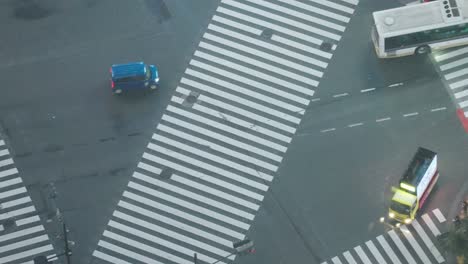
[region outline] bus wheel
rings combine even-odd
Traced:
[[[415,54],[418,55],[422,55],[427,54],[431,52],[431,48],[427,45],[423,45],[425,46],[421,46],[416,49]]]

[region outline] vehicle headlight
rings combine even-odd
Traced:
[[[412,221],[412,219],[408,218],[404,220],[405,225],[406,224],[410,224]]]
[[[382,223],[386,220],[385,219],[384,217],[380,217],[379,221]]]
[[[396,223],[396,227],[398,228],[402,225],[400,223]]]
[[[155,83],[159,82],[159,77],[158,77],[154,79],[154,82],[157,82]]]
[[[392,212],[390,212],[389,215],[390,218],[394,218],[395,216],[396,215]]]

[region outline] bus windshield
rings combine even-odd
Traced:
[[[406,205],[392,201],[390,205],[390,208],[394,211],[400,214],[407,215],[411,214],[410,213],[410,207]]]

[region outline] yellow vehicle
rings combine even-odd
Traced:
[[[388,216],[391,222],[396,222],[396,226],[398,226],[402,223],[409,224],[416,216],[416,215],[423,205],[437,181],[439,176],[437,162],[437,155],[435,152],[419,147],[408,168],[399,182],[399,186],[393,188],[394,195],[393,196],[390,203]],[[386,218],[381,218],[382,223]]]

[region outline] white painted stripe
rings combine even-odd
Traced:
[[[341,97],[349,95],[348,93],[343,93],[339,94],[333,95],[334,98]]]
[[[272,87],[263,83],[247,78],[241,75],[235,74],[229,71],[223,70],[217,67],[192,59],[189,64],[220,75],[233,80],[244,83],[253,87],[288,99],[302,104],[308,106],[309,100],[283,91]],[[251,72],[252,71],[245,67],[245,71]],[[240,70],[239,68],[235,70]]]
[[[27,207],[19,209],[12,211],[7,212],[2,214],[0,214],[0,220],[2,220],[17,216],[28,213],[36,211],[34,206],[30,206],[28,207]]]
[[[405,225],[404,225],[399,228],[401,229],[403,234],[408,241],[419,257],[422,261],[424,263],[431,263],[431,262],[418,243],[414,238],[410,231],[409,231]]]
[[[441,65],[440,68],[443,71],[451,69],[468,63],[468,58],[461,58],[463,59],[456,60],[452,62]]]
[[[281,163],[282,157],[272,153],[250,145],[234,139],[227,137],[215,132],[206,129],[192,124],[173,117],[169,116],[165,114],[162,119],[169,122],[201,134],[231,145],[240,148],[244,149],[248,151],[270,159]]]
[[[163,188],[172,192],[177,193],[190,199],[192,199],[208,205],[245,218],[250,220],[254,220],[254,215],[217,201],[195,193],[165,182],[147,176],[137,172],[134,172],[133,177],[151,184],[155,185],[155,188]]]
[[[371,262],[363,250],[360,246],[356,246],[355,248],[354,246],[354,249],[364,264],[372,264]]]
[[[3,181],[0,182],[0,188],[4,188],[9,186],[22,183],[22,181],[20,177],[17,177],[9,180]]]
[[[239,19],[253,23],[263,27],[268,28],[287,35],[295,37],[303,40],[320,46],[323,42],[322,40],[293,30],[290,30],[284,27],[278,26],[272,23],[267,22],[261,19],[257,19],[243,14],[238,12],[237,12],[221,7],[217,9],[218,12],[235,17]]]
[[[391,118],[390,117],[386,117],[386,118],[377,119],[376,122],[381,122],[391,120]]]
[[[16,174],[18,173],[18,170],[16,168],[12,168],[4,171],[0,171],[0,178]]]
[[[369,240],[365,243],[368,248],[371,252],[374,257],[378,262],[380,264],[385,264],[387,263],[376,247],[373,242]]]
[[[242,104],[246,106],[268,114],[275,117],[281,118],[292,123],[299,124],[301,120],[300,118],[297,118],[285,113],[263,105],[254,102],[230,93],[225,92],[221,90],[216,89],[210,86],[202,84],[198,82],[188,79],[184,77],[181,81],[181,83],[185,84],[198,89],[208,92],[212,94],[237,103]]]
[[[118,246],[112,244],[108,242],[101,240],[98,242],[98,246],[102,247],[117,253],[120,255],[124,255],[124,256],[143,262],[141,263],[161,264],[165,264],[163,263],[155,260],[142,255]],[[158,254],[164,255],[162,254],[166,253],[159,250],[150,253],[156,254],[160,255]],[[189,264],[191,263],[185,260],[181,262],[178,263]]]
[[[0,140],[0,146],[6,145],[5,144],[4,140]]]
[[[455,57],[463,54],[468,53],[468,47],[463,48],[459,49],[444,53],[444,54],[437,56],[435,56],[436,61],[440,62],[441,61]]]
[[[443,215],[439,209],[437,208],[432,211],[440,223],[442,223],[446,221],[445,217]]]
[[[0,150],[0,157],[3,156],[10,154],[9,153],[8,149],[2,149],[4,150]]]
[[[405,114],[402,116],[407,117],[414,116],[420,114],[418,112],[414,112],[412,113]]]
[[[438,262],[438,263],[442,263],[445,261],[444,259],[436,247],[429,238],[428,236],[419,223],[415,218],[412,222],[412,225],[425,244],[426,246],[430,251],[434,257]]]
[[[145,163],[143,162],[139,162],[137,166],[138,167],[152,173],[159,175],[162,171],[161,169]]]
[[[331,259],[334,264],[342,264],[342,263],[338,257],[334,257]]]
[[[1,258],[0,259],[0,263],[7,263],[15,260],[22,259],[32,256],[37,255],[44,252],[51,251],[53,250],[53,247],[50,245],[47,245],[43,246],[27,250]]]
[[[0,247],[0,254],[3,253],[24,247],[25,247],[42,242],[48,240],[48,236],[46,235],[42,235],[40,236],[39,236],[23,240],[13,243],[8,244],[4,246]]]
[[[393,241],[396,245],[405,258],[409,264],[416,264],[416,262],[407,249],[394,230],[390,230],[388,233]]]
[[[25,204],[26,203],[31,202],[31,200],[29,196],[28,196],[2,203],[1,204],[1,208],[4,209],[16,206],[21,204]]]
[[[328,0],[309,0],[307,1],[311,2],[315,4],[320,4],[326,7],[333,8],[347,13],[352,14],[354,13],[354,9],[343,5],[332,2]]]
[[[240,159],[258,166],[265,168],[274,172],[279,168],[276,166],[253,157],[230,149],[203,139],[198,137],[193,136],[184,132],[174,129],[163,124],[160,124],[158,127],[159,130],[163,131],[184,139],[189,140],[197,144],[206,146],[212,149],[223,153],[238,159]]]
[[[331,128],[327,129],[321,130],[322,133],[333,131],[337,130],[335,129],[337,128]]]
[[[364,89],[360,91],[364,93],[365,92],[373,91],[377,88],[371,88],[367,89]]]
[[[455,89],[468,85],[468,79],[464,79],[457,82],[451,83],[450,82],[449,86],[451,89]]]
[[[231,26],[253,34],[256,35],[260,36],[261,35],[263,31],[259,29],[240,23],[236,22],[226,18],[215,15],[214,15],[212,19],[214,21],[216,21],[220,23]],[[211,23],[209,26],[212,25]]]
[[[271,40],[290,46],[294,48],[299,49],[312,54],[320,56],[324,58],[331,59],[332,55],[331,53],[323,51],[312,46],[305,45],[293,40],[283,37],[276,35],[272,35]],[[325,68],[328,66],[328,63],[323,62],[319,60],[314,59],[310,56],[302,56],[309,59],[306,62]],[[280,51],[280,49],[278,46],[277,50]]]
[[[220,123],[212,120],[192,113],[173,106],[169,105],[166,110],[189,118],[193,120],[197,121],[203,124],[208,125],[235,135],[252,141],[253,142],[266,146],[281,152],[286,152],[287,147],[264,139],[258,136],[255,136],[251,134],[229,126]]]
[[[460,108],[464,108],[468,106],[468,100],[464,101],[458,103],[460,107]]]
[[[207,182],[241,194],[254,199],[261,201],[263,200],[263,195],[258,194],[254,192],[247,190],[238,186],[218,179],[200,172],[175,163],[147,153],[143,153],[143,158],[156,162],[187,174],[191,176]]]
[[[185,178],[180,176],[176,174],[173,174],[171,178],[172,180],[188,186],[210,194],[238,204],[256,211],[257,210],[259,209],[259,205],[256,204],[227,193],[218,190]]]
[[[266,7],[285,14],[302,19],[306,20],[319,25],[343,32],[345,29],[345,27],[332,22],[309,15],[303,12],[296,11],[288,8],[265,1],[247,0],[252,3]],[[270,18],[272,13],[263,11],[263,16]],[[294,23],[297,25],[301,25],[303,23]],[[309,27],[304,24],[307,29]],[[307,4],[303,6],[308,7]],[[259,9],[254,8],[255,11]],[[321,9],[326,13],[327,11]],[[324,13],[320,15],[325,15]],[[291,1],[286,2],[290,3]],[[328,12],[332,14],[334,13]]]
[[[261,40],[227,29],[211,24],[207,27],[209,29],[240,40],[257,46],[258,47],[265,48],[277,53],[288,56],[295,59],[300,60],[306,63],[318,66],[322,68],[327,68],[328,63],[315,59],[310,56],[305,56],[301,54]],[[258,49],[252,48],[227,39],[216,36],[209,33],[205,33],[204,38],[235,48],[239,50],[247,52],[257,56],[269,58],[269,60],[276,61],[277,57],[284,65],[298,65],[297,69],[308,74],[309,71],[307,66],[303,66],[270,54],[271,53],[264,52]],[[331,58],[331,54],[315,48],[312,48],[306,45],[300,44],[294,41],[284,41],[285,38],[275,35],[273,35],[271,39],[291,46],[295,46],[308,52],[325,58]],[[309,47],[307,48],[300,48],[302,47]]]
[[[176,141],[162,135],[154,134],[152,138],[155,140],[165,143],[196,155],[230,167],[243,172],[267,181],[272,181],[274,177],[266,173],[260,172],[253,168],[245,166],[227,159],[222,158],[216,155],[214,155],[208,152],[203,151],[199,149]]]
[[[423,214],[425,215],[422,215],[422,218],[433,234],[435,236],[437,236],[441,234],[441,233],[435,225],[433,221],[431,219],[427,214]]]
[[[439,107],[441,108],[437,108],[431,109],[431,112],[441,111],[442,110],[446,110],[446,107]]]
[[[2,242],[13,239],[21,237],[32,234],[37,232],[44,231],[44,227],[41,225],[37,225],[39,226],[36,226],[28,228],[18,231],[2,235],[0,235],[0,242]]]
[[[344,256],[346,260],[349,264],[357,264],[357,263],[349,251],[347,251],[343,253]]]
[[[336,34],[323,30],[304,24],[292,19],[289,19],[283,16],[268,12],[262,9],[257,8],[237,2],[233,0],[223,0],[223,3],[248,11],[257,15],[263,16],[263,17],[278,21],[279,22],[310,32],[338,41],[341,39],[340,35]],[[258,20],[250,18],[250,22],[256,23],[252,21]],[[261,1],[259,2],[254,2],[257,4],[266,3]],[[328,21],[327,25],[323,26],[330,26]]]
[[[128,187],[136,190],[142,192],[178,205],[187,208],[191,210],[208,216],[215,219],[222,221],[231,225],[236,226],[242,229],[248,230],[250,225],[237,220],[230,217],[225,216],[221,214],[205,208],[189,202],[183,200],[167,194],[151,189],[139,184],[133,182],[129,182]]]
[[[0,163],[0,167],[1,167],[13,164],[14,163],[12,158],[7,158],[9,159],[1,160]]]
[[[402,264],[396,255],[393,250],[388,243],[381,234],[377,238],[377,239],[384,250],[389,258],[391,259],[394,264]]]
[[[288,70],[285,70],[279,67],[274,66],[271,64],[265,63],[247,56],[242,55],[236,52],[233,52],[202,41],[199,43],[199,47],[207,49],[243,62],[248,63],[257,67],[262,68],[269,71],[274,73],[283,75],[284,77],[300,81],[306,84],[313,83],[317,83],[317,81],[299,74],[294,73]],[[263,59],[266,59],[278,64],[295,69],[301,68],[303,69],[307,67],[301,65],[269,54],[270,53],[261,52],[257,50],[255,56],[260,57]],[[306,73],[319,77],[323,77],[323,72],[308,68]],[[261,56],[260,52],[261,53],[265,53],[268,56]],[[309,93],[309,89],[305,93]],[[243,52],[247,51],[242,49]],[[206,33],[207,35],[210,33]],[[297,65],[298,67],[294,67]]]
[[[458,99],[462,97],[468,96],[468,90],[463,90],[463,91],[455,93],[454,94],[455,98]]]
[[[295,113],[302,113],[305,111],[304,108],[297,107],[293,105],[256,92],[231,83],[211,76],[191,69],[187,67],[185,73],[204,80],[221,86],[224,88],[229,89],[236,92],[241,93],[254,98],[265,102],[288,110]],[[184,78],[181,80],[183,81],[186,79]]]
[[[130,210],[139,214],[146,217],[149,217],[163,223],[170,225],[174,227],[191,233],[197,236],[205,238],[220,244],[229,248],[232,248],[233,244],[232,242],[228,240],[194,227],[172,219],[137,206],[131,204],[126,202],[120,201],[118,205],[123,208]],[[114,211],[113,216],[119,218],[126,220],[133,223],[134,221],[128,219],[133,219],[133,217],[118,211]]]
[[[395,83],[387,86],[390,87],[395,87],[403,85],[403,82],[399,82],[401,83]]]
[[[262,79],[269,82],[276,83],[280,85],[295,91],[311,96],[314,94],[314,91],[302,86],[286,81],[282,78],[277,78],[270,74],[255,70],[251,67],[247,67],[229,60],[223,59],[217,56],[214,56],[204,52],[198,50],[193,54],[196,56],[204,59],[230,68],[244,73],[248,75]],[[268,64],[248,59],[246,62],[252,65],[265,69],[271,69],[279,72],[277,74],[287,75],[287,71],[281,69]],[[310,85],[314,86],[318,86],[318,81],[312,79],[308,79],[308,81],[301,80]],[[239,57],[243,57],[240,54]]]
[[[99,251],[95,250],[93,253],[93,256],[108,262],[110,263],[117,264],[131,264],[131,263],[117,258],[113,256],[103,253]]]
[[[462,76],[468,74],[468,68],[463,68],[465,69],[462,69],[452,72],[448,74],[445,74],[444,77],[448,80]]]
[[[253,180],[251,180],[245,177],[240,176],[237,174],[221,168],[209,164],[182,154],[176,152],[160,146],[150,143],[149,142],[148,148],[180,160],[210,171],[218,174],[219,175],[244,184],[263,191],[268,191],[268,186]]]
[[[223,257],[229,255],[229,252],[214,247],[173,231],[130,216],[125,214],[121,214],[121,218],[127,221],[140,226],[144,228],[144,230],[149,229],[169,237],[173,239],[181,241],[184,243],[189,244],[208,251]],[[193,257],[193,251],[181,246],[177,244],[150,234],[120,223],[111,220],[109,222],[109,226],[138,237],[142,238],[146,241],[164,246],[180,253]],[[216,259],[210,258],[200,253],[198,256],[200,260],[211,263],[217,260]],[[113,238],[117,240],[120,236],[116,234],[112,234]],[[235,258],[232,255],[230,259]]]
[[[17,226],[20,226],[40,221],[40,220],[39,216],[36,215],[31,217],[21,219],[16,221],[15,222]]]
[[[350,4],[357,5],[359,1],[357,0],[340,0],[342,1]]]
[[[320,101],[320,98],[315,98],[311,99],[311,103],[312,102]]]
[[[351,128],[352,127],[360,126],[364,124],[362,123],[353,123],[355,124],[351,124],[347,126]]]
[[[347,23],[350,21],[350,18],[322,9],[311,6],[298,1],[282,0],[278,0],[281,2],[285,3],[289,5],[292,5],[296,7],[316,13],[320,15],[329,17],[342,22]]]
[[[192,108],[203,113],[210,115],[216,118],[221,119],[220,121],[229,122],[245,128],[249,130],[257,132],[273,138],[277,139],[286,143],[291,143],[292,138],[263,127],[254,123],[245,121],[244,120],[225,113],[222,111],[215,110],[200,104],[193,104]],[[184,98],[173,96],[171,99],[171,101],[178,104],[182,104],[184,102]],[[267,144],[271,144],[274,142],[270,142]]]
[[[19,188],[3,192],[0,193],[0,199],[3,199],[7,197],[13,196],[18,194],[27,192],[27,191],[25,187],[21,187]]]

